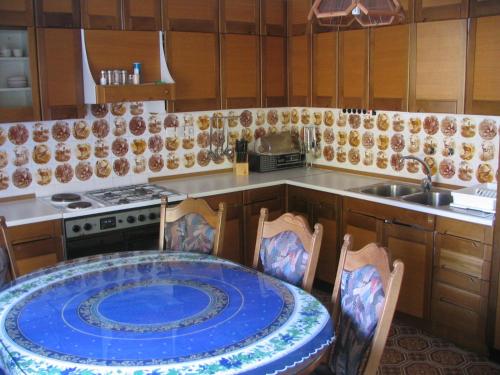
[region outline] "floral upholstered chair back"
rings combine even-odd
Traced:
[[[162,197],[160,228],[159,247],[162,250],[196,252],[217,255],[222,246],[224,230],[225,212],[225,204],[220,202],[218,211],[213,211],[205,200],[188,198],[176,206],[168,207],[167,197]]]
[[[8,235],[7,230],[5,219],[3,216],[0,216],[0,289],[9,279],[15,279],[17,275],[17,269],[14,262],[13,255]]]
[[[318,259],[322,236],[322,224],[316,224],[313,234],[303,216],[296,216],[287,212],[274,221],[267,221],[268,213],[267,208],[262,208],[259,221],[253,264],[253,268],[261,267],[265,273],[303,288],[307,291],[311,291]]]
[[[352,237],[347,234],[344,238],[332,299],[334,308],[333,319],[336,325],[336,337],[329,363],[330,370],[336,374],[375,374],[377,370],[390,327],[399,294],[404,268],[403,263],[399,260],[394,261],[392,273],[390,269],[389,259],[385,249],[373,243],[367,245],[358,251],[351,251]]]

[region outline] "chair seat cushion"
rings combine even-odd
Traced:
[[[260,248],[260,256],[263,267],[265,273],[286,281],[295,285],[300,285],[302,281],[307,265],[309,257],[308,253],[305,249],[299,237],[293,231],[283,231],[272,237],[263,239]]]
[[[371,342],[380,317],[385,298],[382,281],[376,268],[370,264],[350,272],[343,270],[341,282],[341,309],[337,330],[337,337],[330,361],[330,369],[337,374],[358,374],[360,369],[368,354]]]
[[[215,236],[215,228],[209,225],[202,215],[194,213],[189,213],[174,222],[165,223],[165,232],[166,248],[173,251],[199,252],[208,254],[212,252],[214,246]]]

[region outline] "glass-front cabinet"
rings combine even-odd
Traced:
[[[31,28],[13,29],[0,29],[0,122],[27,121],[40,119],[37,68],[34,30]]]

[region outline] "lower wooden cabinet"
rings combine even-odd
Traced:
[[[244,264],[248,266],[252,265],[255,248],[256,237],[261,208],[266,207],[269,212],[268,220],[273,220],[284,214],[285,202],[285,187],[282,185],[248,190],[243,192],[244,210]]]
[[[481,352],[486,353],[486,330],[491,270],[492,250],[492,228],[445,218],[437,217],[436,222],[436,235],[433,274],[431,311],[432,328],[435,334],[449,339],[464,347]]]
[[[44,222],[22,225],[9,228],[9,235],[15,256],[20,275],[26,274],[42,268],[54,265],[58,262],[63,260],[62,228],[62,224],[60,220],[53,220]]]
[[[350,233],[354,238],[353,249],[358,250],[370,242],[377,242],[388,248],[391,262],[397,259],[401,259],[405,266],[405,270],[397,307],[398,311],[427,322],[430,318],[431,280],[432,272],[433,236],[435,217],[431,215],[386,205],[350,198],[343,198],[342,234]]]
[[[339,220],[340,214],[340,201],[339,197],[333,194],[320,192],[313,190],[299,187],[287,186],[287,211],[296,214],[300,214],[306,217],[312,230],[316,223],[321,223],[323,226],[323,235],[318,264],[315,277],[330,284],[334,283],[337,269],[340,247],[338,235]]]
[[[217,209],[220,202],[226,202],[226,218],[224,232],[224,237],[222,249],[219,253],[220,256],[227,259],[238,263],[243,264],[244,260],[243,253],[243,207],[242,192],[237,192],[233,193],[223,194],[206,197],[204,198],[211,207],[213,209]]]

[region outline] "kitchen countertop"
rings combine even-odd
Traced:
[[[251,173],[247,176],[237,176],[232,173],[220,173],[161,181],[154,183],[188,195],[192,197],[200,197],[233,192],[282,184],[286,184],[367,200],[374,202],[391,205],[412,210],[484,225],[493,225],[494,215],[447,207],[437,208],[349,191],[351,189],[377,183],[387,179],[370,177],[318,168],[298,168],[266,173]],[[25,200],[1,203],[0,215],[5,215],[8,226],[13,226],[63,218],[62,212],[39,199],[28,199]],[[159,204],[159,199],[151,201],[146,201],[139,204],[135,203],[134,207]],[[111,211],[132,208],[126,205],[111,207],[106,207],[105,211]],[[103,211],[102,208],[85,210],[85,216]]]

